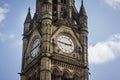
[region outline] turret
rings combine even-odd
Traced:
[[[25,70],[24,69],[24,63],[25,57],[24,57],[26,49],[28,42],[28,37],[26,35],[27,32],[28,34],[31,22],[31,17],[30,8],[28,8],[28,12],[25,20],[24,25],[23,38],[23,43],[22,56],[22,70]],[[24,80],[23,78],[25,77],[23,75],[21,78]],[[20,71],[22,72],[24,71]],[[22,74],[21,73],[21,75],[22,75]]]
[[[83,65],[85,69],[84,70],[85,74],[84,72],[85,77],[84,75],[85,80],[88,80],[88,69],[89,71],[88,64],[88,31],[87,20],[87,16],[86,11],[83,4],[83,0],[81,2],[81,7],[79,13],[79,20],[80,26],[79,24],[79,29],[81,36],[80,34],[81,42],[83,47],[82,54],[83,52],[82,56],[83,54],[82,60],[84,64]]]
[[[83,58],[84,66],[88,66],[88,62],[87,58],[88,60],[87,56],[88,54],[87,50],[88,44],[87,46],[88,42],[88,31],[87,20],[87,16],[86,11],[83,4],[83,0],[81,1],[81,5],[79,13],[79,25],[78,29],[80,34],[81,42],[83,46],[83,50],[82,50],[84,54],[83,55],[84,57]]]
[[[31,16],[30,9],[29,7],[28,11],[24,24],[24,34],[28,32],[29,30],[29,29],[31,22]]]
[[[87,28],[87,15],[86,11],[84,7],[83,0],[81,1],[81,5],[79,13],[79,21],[80,27],[79,28],[83,30],[88,31]]]
[[[87,17],[86,11],[84,7],[83,0],[81,2],[80,12],[79,10],[79,15],[82,16]]]

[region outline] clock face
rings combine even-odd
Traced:
[[[74,48],[74,44],[70,37],[63,35],[62,35],[58,37],[57,42],[58,46],[62,51],[66,53],[70,53],[73,52]]]
[[[40,39],[35,39],[32,45],[31,52],[31,57],[33,58],[37,55],[38,55],[40,44]]]

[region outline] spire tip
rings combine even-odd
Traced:
[[[30,6],[28,9],[29,13],[30,11]]]
[[[81,0],[81,4],[83,5],[83,0]]]

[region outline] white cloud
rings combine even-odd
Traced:
[[[120,9],[120,0],[104,0],[104,2],[114,9]]]
[[[89,58],[90,64],[99,64],[107,62],[113,60],[118,56],[120,55],[120,34],[114,34],[116,35],[112,35],[107,41],[97,43],[97,44],[93,46],[89,46],[88,53],[89,51]]]
[[[21,47],[22,49],[22,40],[15,40],[14,42],[10,43],[11,46],[16,47]]]
[[[4,19],[5,21],[6,15],[9,11],[9,7],[8,4],[4,4],[3,6],[0,6],[0,24]]]
[[[13,47],[21,47],[22,45],[22,40],[20,39],[19,41],[19,37],[15,36],[17,35],[11,34],[5,34],[0,32],[0,43],[4,43],[5,45],[5,43]]]
[[[0,41],[3,42],[4,42],[5,38],[5,35],[2,33],[0,33]]]
[[[9,35],[9,38],[15,38],[15,36],[16,35],[13,34]]]
[[[15,35],[13,34],[5,34],[0,32],[0,41],[5,42],[6,40],[15,38]]]
[[[0,34],[0,38],[2,36],[1,32]]]

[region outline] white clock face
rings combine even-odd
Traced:
[[[74,44],[70,37],[63,35],[62,35],[58,37],[57,42],[58,46],[62,51],[66,53],[70,53],[73,52],[74,48]]]
[[[38,54],[40,45],[40,39],[35,39],[32,45],[31,52],[31,57],[33,57],[33,58]]]

